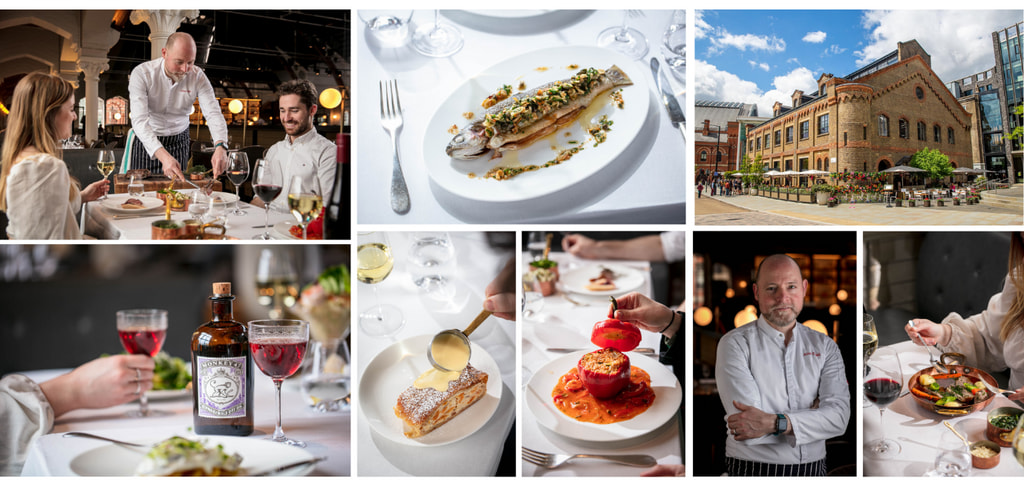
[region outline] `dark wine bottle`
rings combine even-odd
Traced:
[[[333,188],[330,199],[327,203],[325,210],[324,230],[326,239],[334,239],[347,240],[351,239],[351,217],[349,200],[351,192],[350,185],[350,166],[349,162],[350,156],[349,133],[338,133],[336,140],[337,154],[337,169]]]
[[[191,341],[194,431],[198,434],[247,436],[253,432],[253,370],[246,328],[242,323],[233,320],[231,284],[227,282],[213,283],[213,294],[210,298],[212,306],[212,320],[198,327],[194,333]]]

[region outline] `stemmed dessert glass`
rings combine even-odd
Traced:
[[[597,42],[598,46],[612,49],[623,54],[632,59],[641,59],[648,51],[648,42],[645,36],[637,29],[628,25],[628,21],[631,16],[638,15],[643,15],[641,11],[625,10],[623,16],[623,21],[621,25],[607,28],[598,35]]]
[[[253,175],[252,184],[255,195],[264,203],[265,213],[265,231],[261,234],[254,237],[254,239],[264,240],[268,240],[272,239],[269,230],[269,212],[271,204],[282,192],[281,177],[277,165],[266,159],[259,158],[256,162],[253,169]]]
[[[119,339],[128,354],[141,354],[153,357],[159,352],[166,337],[168,311],[159,309],[135,309],[133,310],[121,310],[116,313],[116,322]],[[138,411],[131,411],[126,414],[132,417],[143,417],[156,415],[148,409],[148,401],[145,393],[139,393],[139,399],[140,407]]]
[[[247,330],[251,353],[253,360],[261,371],[273,380],[276,390],[276,403],[277,415],[274,435],[265,439],[298,447],[306,447],[304,441],[288,438],[283,432],[281,414],[281,385],[284,379],[292,375],[299,369],[304,357],[309,335],[309,329],[307,321],[276,319],[249,321]]]
[[[439,9],[434,9],[434,23],[417,28],[412,39],[412,47],[421,54],[432,57],[447,57],[457,52],[462,48],[464,41],[461,32],[455,27],[449,24],[440,23]]]
[[[360,232],[357,237],[357,277],[359,281],[373,286],[376,304],[365,311],[361,312],[359,316],[360,329],[365,333],[372,336],[389,336],[395,334],[403,327],[405,322],[404,317],[400,309],[392,305],[381,304],[378,292],[378,285],[392,272],[394,261],[388,236],[385,232]]]
[[[881,424],[887,406],[899,397],[904,382],[901,363],[897,352],[885,351],[873,354],[868,371],[864,378],[864,394],[879,408]],[[901,446],[898,441],[885,438],[884,433],[882,438],[876,439],[869,444],[869,449],[876,458],[891,458],[900,454]],[[881,430],[885,430],[883,422]]]
[[[249,173],[250,167],[246,152],[236,151],[228,152],[228,164],[226,170],[228,178],[235,187],[236,199],[234,209],[229,214],[238,216],[247,214],[246,211],[241,209],[239,204],[240,200],[239,194],[240,188],[247,178]]]
[[[105,179],[113,172],[115,165],[115,160],[113,150],[100,150],[98,156],[96,167]],[[107,199],[106,193],[97,199],[99,200]]]
[[[297,220],[303,231],[303,240],[307,239],[307,227],[320,213],[323,207],[322,191],[319,185],[319,181],[316,176],[312,177],[309,182],[305,182],[301,176],[293,176],[289,187],[288,200],[288,205],[291,212]]]

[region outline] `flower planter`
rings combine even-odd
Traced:
[[[902,207],[903,205],[903,200],[901,199],[896,199],[895,202],[896,207]]]
[[[931,200],[927,199],[924,199],[923,202],[923,207],[931,207]]]
[[[936,201],[938,202],[937,203],[938,207],[944,207],[945,205],[944,200],[940,199]]]
[[[915,207],[915,200],[908,200],[908,207]]]
[[[816,195],[816,201],[818,205],[823,205],[827,204],[830,193],[823,191],[817,191],[815,197]]]
[[[960,200],[958,199],[953,199],[953,205],[955,206],[959,206],[960,204]]]

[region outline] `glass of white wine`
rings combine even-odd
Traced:
[[[113,171],[115,166],[115,158],[112,150],[103,149],[99,151],[97,162],[97,168],[105,180]],[[97,199],[107,199],[106,193]]]
[[[385,232],[360,232],[357,237],[357,277],[360,282],[373,286],[376,304],[360,313],[359,318],[360,329],[367,335],[376,336],[391,336],[397,333],[404,325],[405,321],[401,310],[393,305],[381,304],[378,292],[378,285],[386,279],[393,269],[394,261],[388,236]]]
[[[261,250],[257,266],[256,278],[257,298],[258,303],[269,308],[268,314],[271,319],[279,319],[285,317],[285,308],[290,308],[295,304],[299,294],[297,272],[293,263],[291,252],[286,248],[265,248]]]
[[[288,198],[288,205],[291,212],[297,220],[303,231],[303,240],[307,239],[307,227],[320,213],[323,207],[323,193],[320,188],[318,178],[314,175],[308,182],[303,180],[302,176],[293,176],[289,187]]]
[[[1017,461],[1021,466],[1024,466],[1024,415],[1022,415],[1015,429],[1012,433],[1011,440],[1012,453]]]

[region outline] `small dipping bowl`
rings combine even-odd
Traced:
[[[433,337],[428,347],[427,358],[433,367],[441,371],[452,372],[460,371],[468,365],[471,354],[471,348],[469,338],[463,332],[456,329],[443,330]],[[461,354],[463,350],[465,358],[463,361]]]
[[[973,467],[979,469],[990,469],[998,465],[1000,457],[1000,446],[994,442],[989,440],[981,440],[979,441],[972,442],[970,448]],[[989,449],[995,453],[989,457],[982,457],[974,453],[981,448]]]
[[[986,419],[986,430],[985,434],[987,439],[1002,447],[1012,447],[1010,441],[1010,437],[1015,427],[1008,429],[1001,429],[992,424],[992,420],[996,417],[1002,415],[1007,415],[1015,417],[1014,423],[1016,424],[1019,420],[1021,415],[1024,414],[1024,410],[1014,407],[998,407],[988,412]]]

